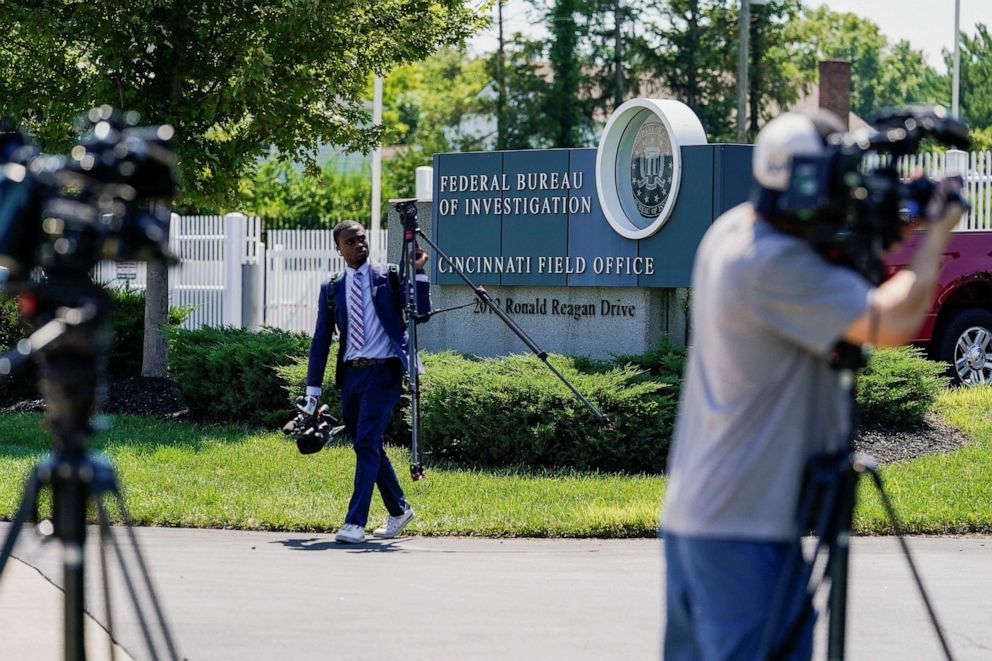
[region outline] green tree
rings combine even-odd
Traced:
[[[471,56],[461,49],[445,48],[420,62],[397,67],[384,79],[384,144],[395,146],[391,157],[383,162],[384,184],[396,197],[413,197],[416,166],[431,165],[434,153],[485,149],[492,143],[494,130],[491,113],[492,81],[485,58]]]
[[[645,7],[644,0],[587,0],[585,14],[586,36],[579,53],[582,78],[580,93],[587,101],[587,108],[594,120],[604,119],[625,100],[638,96],[641,90],[642,75],[645,70],[643,39],[634,30]]]
[[[13,115],[29,127],[48,151],[64,151],[71,143],[70,120],[90,107],[104,103],[139,112],[147,123],[169,123],[176,128],[182,194],[187,202],[216,204],[234,197],[240,179],[272,145],[283,157],[302,161],[314,170],[317,145],[331,143],[366,152],[379,137],[380,128],[371,125],[363,101],[369,74],[421,58],[447,44],[460,43],[483,22],[465,0],[269,0],[134,0],[130,2],[58,0],[4,0],[0,14],[0,96],[3,100],[2,115]],[[161,332],[167,315],[167,270],[160,265],[149,270],[144,375],[164,376],[165,342]]]
[[[0,17],[0,92],[4,113],[23,118],[47,150],[66,150],[72,138],[68,129],[74,116],[92,106],[104,103],[140,112],[146,122],[173,124],[177,131],[183,195],[192,201],[230,199],[240,178],[271,145],[283,156],[314,165],[313,157],[319,144],[335,144],[366,152],[379,137],[364,106],[366,83],[372,71],[384,72],[398,64],[419,60],[443,45],[461,42],[482,23],[472,4],[461,0],[277,0],[261,3],[251,0],[134,0],[130,2],[55,0],[5,0]]]
[[[794,59],[803,75],[805,85],[813,85],[818,74],[818,62],[827,59],[842,59],[850,61],[852,82],[851,107],[853,112],[867,119],[885,107],[913,102],[930,103],[946,103],[949,99],[949,84],[946,92],[942,92],[941,77],[926,62],[921,52],[913,49],[904,41],[891,45],[876,23],[855,14],[835,12],[822,5],[816,9],[807,9],[801,20],[794,22],[791,27]]]
[[[584,111],[584,101],[579,94],[581,78],[580,60],[578,56],[580,26],[575,15],[580,10],[581,0],[556,0],[548,15],[551,38],[548,49],[548,58],[552,76],[549,92],[544,98],[543,109],[553,126],[552,143],[554,147],[568,148],[580,146],[585,120],[588,116]]]
[[[525,149],[550,147],[554,144],[552,136],[556,131],[553,120],[543,111],[550,92],[550,87],[547,61],[545,57],[546,42],[528,38],[518,33],[509,39],[504,50],[504,66],[505,96],[503,102],[503,147],[507,149]],[[489,62],[489,71],[495,73],[498,63],[495,55]]]
[[[770,119],[774,113],[790,106],[799,99],[802,88],[802,72],[792,56],[790,24],[799,17],[802,6],[801,0],[774,0],[763,6],[754,4],[751,9],[751,21],[749,69],[749,96],[748,101],[749,135],[752,140],[763,124]]]
[[[730,118],[735,100],[729,96],[729,77],[735,42],[731,37],[732,16],[720,3],[704,0],[652,0],[647,7],[657,19],[645,22],[646,39],[638,44],[644,58],[655,79],[675,98],[688,105],[699,117],[711,138],[726,138],[719,126],[730,132]]]
[[[239,210],[282,224],[297,222],[311,226],[331,227],[343,220],[360,220],[368,217],[371,192],[370,172],[368,167],[355,171],[342,170],[334,159],[324,163],[317,173],[300,171],[287,162],[272,157],[262,163],[252,177],[243,179],[240,185]],[[383,192],[384,199],[397,196],[386,185]]]
[[[722,0],[651,0],[639,23],[644,26],[645,39],[639,44],[654,79],[660,83],[664,93],[684,102],[697,114],[709,138],[716,141],[733,141],[735,137],[737,95],[736,91],[739,3]],[[800,0],[773,0],[763,7],[755,6],[751,10],[748,104],[752,137],[771,113],[796,101],[802,88],[803,77],[791,56],[792,35],[789,26],[801,10]]]
[[[979,23],[973,36],[962,33],[959,45],[960,69],[960,90],[959,109],[961,117],[974,129],[992,128],[992,50],[992,38],[986,25]],[[949,72],[953,70],[953,54],[945,49],[943,55]],[[947,82],[948,98],[950,94],[950,81]]]

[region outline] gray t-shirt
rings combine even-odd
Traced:
[[[688,536],[787,541],[795,535],[795,513],[804,463],[812,453],[840,448],[846,440],[850,421],[849,393],[840,386],[839,375],[826,360],[845,329],[867,308],[872,287],[854,271],[828,263],[804,241],[778,232],[756,217],[750,204],[743,204],[722,215],[705,234],[694,263],[691,318],[693,334],[669,465],[669,477],[662,516],[662,529]]]

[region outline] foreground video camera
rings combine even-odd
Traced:
[[[299,413],[283,426],[283,433],[294,438],[298,449],[301,454],[312,454],[320,451],[336,436],[344,432],[344,425],[338,425],[338,420],[329,414],[329,405],[324,404],[313,413],[307,413],[304,408],[306,401],[306,397],[298,397],[296,403]]]
[[[24,133],[13,127],[0,127],[0,265],[8,269],[8,286],[15,291],[29,287],[33,269],[40,267],[49,281],[88,281],[88,271],[100,260],[145,260],[164,259],[169,262],[167,227],[170,211],[169,203],[176,193],[175,157],[170,145],[175,131],[169,126],[137,127],[137,113],[120,113],[107,106],[92,109],[79,124],[84,134],[66,157],[43,155]]]
[[[0,572],[10,557],[23,523],[38,520],[40,492],[51,489],[52,533],[63,551],[64,623],[63,640],[66,659],[85,659],[85,556],[88,507],[95,504],[101,526],[101,559],[112,545],[144,632],[149,658],[163,658],[155,650],[164,642],[169,659],[180,658],[156,597],[149,573],[132,532],[128,529],[133,555],[142,571],[145,599],[140,601],[122,552],[111,532],[106,497],[112,497],[125,524],[131,520],[111,464],[85,450],[87,439],[96,431],[91,420],[101,401],[112,332],[110,293],[90,279],[90,270],[101,260],[171,260],[167,249],[169,204],[176,193],[175,158],[170,146],[174,131],[170,126],[138,128],[136,113],[120,114],[105,106],[91,110],[78,126],[84,133],[68,156],[46,156],[16,127],[0,124],[0,267],[0,285],[21,296],[21,309],[35,330],[0,357],[0,377],[8,374],[32,358],[39,362],[39,388],[46,402],[46,426],[54,453],[30,472],[20,505],[0,552]],[[162,635],[151,637],[141,603],[151,603]],[[108,573],[105,562],[102,573],[106,608],[110,613]]]
[[[872,128],[832,136],[825,154],[816,156],[795,156],[792,161],[792,175],[787,188],[777,200],[777,211],[798,221],[790,226],[833,261],[852,267],[876,285],[884,279],[884,253],[902,238],[903,230],[909,222],[927,217],[926,209],[930,205],[964,200],[938,199],[939,191],[935,182],[924,177],[904,182],[897,169],[897,158],[917,152],[924,139],[931,138],[944,146],[967,150],[971,144],[967,125],[948,115],[943,107],[912,106],[879,114],[872,123]],[[880,165],[874,168],[866,168],[866,157],[878,154]]]

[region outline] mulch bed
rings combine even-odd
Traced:
[[[863,427],[855,439],[856,450],[873,455],[881,464],[908,461],[925,455],[951,452],[967,441],[964,435],[931,415],[918,427],[900,430]],[[179,401],[175,382],[166,378],[134,377],[109,384],[103,411],[109,414],[125,414],[154,417],[167,420],[189,420],[189,410]],[[40,398],[0,402],[0,412],[44,412],[44,402]]]
[[[168,420],[184,420],[189,418],[188,408],[179,401],[177,385],[171,379],[152,377],[132,377],[109,384],[102,411],[108,414],[121,414],[152,417]],[[0,412],[44,412],[45,406],[43,399],[39,398],[10,401],[0,403]]]

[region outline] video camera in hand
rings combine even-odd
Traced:
[[[792,158],[790,179],[787,188],[778,195],[768,216],[773,225],[777,215],[788,219],[790,230],[808,240],[832,261],[852,267],[876,285],[884,279],[884,253],[902,238],[903,229],[914,220],[939,217],[950,202],[966,203],[958,194],[947,195],[947,189],[924,177],[904,182],[897,168],[897,158],[917,152],[925,138],[930,138],[945,146],[966,150],[970,145],[968,126],[949,116],[941,106],[911,106],[879,114],[874,120],[871,128],[830,136],[824,153],[817,155],[798,155]],[[865,167],[868,155],[879,155],[878,167]]]
[[[28,285],[34,269],[40,266],[48,280],[73,281],[88,280],[88,272],[99,260],[173,260],[168,250],[167,226],[171,200],[177,192],[175,169],[176,159],[171,146],[174,130],[168,125],[137,127],[137,113],[120,113],[105,105],[90,111],[77,125],[84,133],[67,156],[42,155],[24,132],[9,124],[0,127],[0,266],[7,268],[9,284],[15,289]]]
[[[330,415],[328,405],[324,404],[311,414],[306,411],[306,397],[301,396],[295,401],[299,413],[282,427],[283,433],[294,438],[298,449],[301,454],[312,454],[320,451],[330,442],[332,438],[342,433],[345,429],[344,425],[339,425],[337,419]]]

